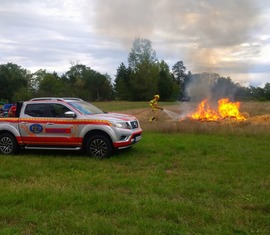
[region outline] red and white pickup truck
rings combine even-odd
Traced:
[[[113,154],[113,150],[130,147],[134,144],[141,140],[142,131],[138,119],[131,115],[115,113],[108,113],[104,112],[92,104],[77,98],[63,98],[46,97],[42,98],[36,98],[29,101],[21,102],[17,102],[17,108],[15,117],[0,118],[0,154],[8,155],[16,153],[20,148],[31,149],[79,150],[84,150],[90,156],[98,158],[106,158]]]

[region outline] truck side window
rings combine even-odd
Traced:
[[[45,111],[45,104],[28,104],[25,109],[24,113],[30,116],[35,117],[44,117]]]
[[[48,113],[49,115],[47,116],[52,117],[61,118],[65,117],[65,112],[70,111],[70,109],[69,109],[65,106],[61,104],[57,104],[53,103],[51,104],[49,104]]]

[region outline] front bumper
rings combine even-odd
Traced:
[[[142,131],[138,131],[140,132],[136,132],[131,135],[127,140],[123,141],[118,141],[113,143],[114,148],[118,149],[122,149],[130,147],[134,144],[138,142],[142,139]]]

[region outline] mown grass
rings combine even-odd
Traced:
[[[190,127],[194,124],[203,127],[196,127],[195,132],[172,128],[170,124],[158,122],[148,124],[142,121],[145,128],[142,141],[129,150],[117,152],[113,157],[101,161],[89,158],[77,152],[64,152],[24,151],[14,156],[0,156],[0,234],[189,234],[270,234],[270,162],[269,131],[265,128],[265,133],[253,132],[239,134],[238,131],[247,127],[241,125],[227,132],[206,131],[208,125],[213,125],[213,123],[189,123]],[[215,130],[219,129],[219,124],[215,124]],[[158,130],[164,125],[169,127]]]
[[[42,152],[24,151],[19,155],[10,157],[0,156],[0,234],[270,234],[270,215],[269,139],[263,137],[195,135],[191,134],[167,134],[146,132],[141,143],[126,151],[119,152],[114,156],[106,160],[100,161],[84,157],[76,153],[58,152]]]

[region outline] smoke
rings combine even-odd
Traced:
[[[212,74],[205,73],[201,74],[196,74],[192,76],[186,88],[185,92],[187,97],[191,98],[192,100],[196,100],[211,99],[212,97],[212,87],[214,86],[214,82],[215,78],[219,75],[215,74]]]
[[[167,41],[170,45],[172,41],[175,45],[183,45],[189,44],[189,50],[197,50],[196,57],[211,60],[219,55],[216,49],[234,46],[238,46],[249,38],[251,31],[256,27],[259,10],[255,0],[229,0],[225,1],[215,0],[183,0],[179,1],[157,0],[97,0],[96,5],[95,30],[101,34],[108,36],[119,38],[125,44],[131,45],[131,41],[136,37],[146,38]]]
[[[216,101],[222,98],[229,98],[229,99],[234,101],[236,88],[232,81],[228,78],[220,77],[220,75],[215,73],[202,73],[200,74],[193,74],[190,79],[187,85],[186,86],[185,92],[185,96],[194,101],[200,101],[204,99]]]
[[[235,64],[240,63],[241,71],[247,71],[248,67],[246,58],[256,58],[261,52],[260,45],[254,43],[253,33],[257,30],[260,25],[259,20],[260,8],[258,1],[254,0],[172,0],[96,0],[95,5],[95,10],[96,14],[94,18],[95,26],[95,31],[101,35],[119,40],[126,48],[130,48],[134,39],[138,37],[143,38],[147,38],[153,42],[153,50],[157,44],[162,54],[166,57],[179,57],[177,61],[182,60],[187,65],[189,70],[196,73],[207,72],[231,72],[236,68]]]

